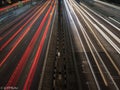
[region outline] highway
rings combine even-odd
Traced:
[[[120,68],[119,61],[120,55],[119,51],[120,47],[120,39],[119,35],[120,33],[120,29],[118,24],[113,24],[115,23],[115,19],[111,22],[109,21],[101,15],[97,13],[93,10],[87,6],[83,3],[78,3],[74,0],[64,0],[65,4],[68,14],[69,20],[71,23],[72,32],[75,39],[74,40],[75,44],[76,42],[76,53],[78,53],[83,62],[83,73],[86,73],[86,76],[88,79],[87,83],[90,90],[98,89],[99,90],[118,90],[120,89],[119,84],[120,86]],[[85,54],[82,57],[81,53]],[[93,79],[91,80],[90,78],[92,77]],[[92,74],[92,76],[88,75],[91,74]],[[78,39],[75,38],[77,37]]]
[[[22,13],[14,18],[11,22],[11,20],[5,23],[1,23],[0,34],[0,90],[120,90],[120,15],[120,11],[119,6],[114,5],[95,0],[91,1],[92,0],[42,0],[39,2],[38,0],[37,4],[32,6]]]
[[[38,85],[36,83],[40,81],[38,81],[40,77],[36,79],[36,76],[40,76],[38,75],[41,73],[36,71],[41,71],[43,60],[44,59],[47,42],[48,39],[51,31],[52,19],[53,18],[56,5],[56,1],[54,0],[47,0],[36,6],[31,8],[31,9],[26,12],[21,16],[13,21],[8,25],[1,30],[0,31],[0,74],[0,86],[3,86],[0,88],[3,88],[7,90],[11,90],[13,88],[18,88],[19,90],[24,89],[24,90],[28,90],[31,88],[37,88]]]

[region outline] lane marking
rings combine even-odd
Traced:
[[[7,53],[7,55],[4,57],[3,60],[0,62],[0,69],[2,66],[5,63],[9,56],[12,54],[12,52],[15,50],[16,47],[18,46],[18,45],[22,40],[25,36],[30,30],[32,26],[34,24],[45,9],[45,6],[44,9],[42,9],[42,11],[41,11],[41,9],[36,12],[39,12],[39,13],[31,23],[28,28],[28,26],[24,33],[20,36],[20,38],[17,40],[17,42],[15,42],[14,46],[12,47],[12,49]],[[47,7],[47,6],[46,6]],[[42,8],[42,7],[41,8]]]
[[[42,21],[39,27],[33,37],[28,46],[21,59],[20,60],[20,61],[17,66],[15,70],[14,71],[14,72],[11,76],[6,86],[8,86],[12,85],[13,86],[14,85],[15,86],[22,72],[22,71],[26,64],[29,56],[30,56],[31,53],[33,48],[34,48],[35,43],[37,40],[41,32],[42,28],[44,25],[44,23],[47,18],[47,16],[45,16]]]
[[[103,2],[99,0],[94,0],[94,1],[99,3],[102,4],[106,5],[113,8],[120,10],[120,7],[118,6],[116,6],[112,4],[105,2]]]
[[[72,16],[72,12],[70,12],[71,10],[70,11],[67,4],[68,2],[65,1],[67,0],[64,0],[65,5],[68,15],[71,26],[72,30],[75,30],[76,33],[79,40],[81,42],[82,48],[86,57],[87,61],[91,71],[96,84],[98,90],[102,90],[100,88],[100,86],[97,79],[91,64],[86,51],[81,39],[80,34],[79,36],[78,30],[76,26]],[[70,5],[69,6],[70,8]],[[73,8],[72,10],[73,11]],[[74,32],[74,31],[73,31],[73,32]]]
[[[86,37],[87,35],[85,34],[85,29],[80,22],[77,16],[74,11],[74,14],[76,18],[80,28],[81,28],[82,33],[91,52],[91,53],[98,68],[99,71],[105,85],[108,86],[108,83],[103,72],[102,72],[102,68],[100,67],[99,63],[98,63],[97,58],[95,56],[94,52],[93,51],[90,44],[91,42],[89,43],[90,39],[88,37]],[[78,10],[77,6],[75,6],[75,4],[74,5],[75,8],[77,8],[76,10],[79,12],[80,15],[80,12]],[[94,46],[93,44],[92,46]],[[74,2],[73,2],[74,3]],[[87,38],[88,38],[88,39]],[[89,41],[88,41],[89,40]]]
[[[49,47],[50,47],[50,41],[51,41],[52,33],[53,33],[53,27],[54,27],[54,24],[52,24],[52,27],[51,28],[50,38],[48,42],[48,45],[47,45],[47,51],[46,51],[45,60],[44,60],[44,65],[43,66],[41,77],[40,79],[38,90],[42,90],[42,85],[43,83],[42,82],[43,82],[43,77],[44,77],[45,69],[46,68],[46,62],[47,62],[48,52],[49,51]],[[55,13],[53,18],[53,23],[55,22],[56,11],[57,12],[57,10],[55,10]],[[55,3],[56,4],[56,3]],[[56,6],[56,5],[55,6]]]
[[[109,71],[102,60],[102,62],[109,76],[110,76],[111,79],[117,90],[119,89],[114,80],[112,77]],[[90,29],[93,32],[93,30],[91,29],[91,27],[89,26],[88,22],[85,20],[85,18],[84,18],[86,15],[85,14],[82,15],[78,10],[79,13],[83,18],[85,22],[86,21],[87,24],[89,26]],[[96,38],[97,40],[99,41],[100,44],[101,45],[100,41],[98,40],[98,38]],[[83,11],[80,10],[79,8],[80,11],[83,13]],[[93,33],[95,35],[95,37],[98,37],[95,35],[95,33]],[[100,47],[105,48],[103,46]],[[83,17],[83,15],[85,16]],[[79,6],[78,4],[77,4]],[[76,3],[76,2],[75,2]],[[78,9],[78,8],[77,9]],[[105,51],[106,51],[106,50]],[[107,53],[106,53],[107,54]],[[111,58],[111,57],[110,57]],[[110,59],[111,60],[111,59]]]
[[[40,44],[39,42],[39,46],[38,49],[34,58],[34,60],[31,67],[28,75],[25,83],[24,86],[23,90],[30,90],[30,87],[35,73],[39,59],[41,55],[43,48],[46,37],[49,29],[50,23],[52,19],[54,7],[53,10],[52,7],[53,6],[51,6],[48,12],[48,14],[49,14],[52,8],[52,16],[51,14],[50,17],[48,21],[48,23],[45,29],[45,31],[42,38]]]
[[[23,16],[26,17],[19,22],[17,23],[17,25],[14,25],[12,28],[9,29],[9,31],[6,34],[4,34],[2,39],[4,39],[8,35],[15,30],[15,28],[20,27],[19,25],[22,24],[23,22],[27,22],[29,20],[28,18],[31,16],[27,15],[27,14],[29,14],[30,11],[29,12],[27,12],[27,14],[25,13]],[[33,14],[40,7],[35,8],[32,12]],[[17,22],[17,20],[20,20],[17,18],[17,20],[13,21],[12,24],[13,22]],[[11,24],[7,25],[7,27],[11,26]],[[22,18],[22,16],[18,18]],[[25,15],[27,15],[27,17]],[[27,20],[27,21],[24,20]],[[28,19],[28,20],[27,20]],[[6,29],[5,30],[6,30]],[[17,30],[18,31],[18,30]],[[3,33],[3,32],[2,33]]]
[[[107,17],[110,19],[114,21],[118,24],[120,24],[120,22],[111,17]]]
[[[27,22],[23,24],[23,26],[18,29],[17,32],[14,33],[4,44],[0,47],[0,51],[1,51],[14,39],[24,28],[32,19],[36,16],[39,11],[40,13],[40,10],[38,10]],[[42,9],[44,7],[42,6],[40,9]],[[33,24],[33,23],[29,26],[31,27]],[[26,31],[25,29],[24,33]],[[34,21],[35,21],[35,20],[34,19]],[[29,29],[30,31],[30,28]],[[19,38],[18,37],[18,39],[19,39]]]
[[[120,28],[119,28],[112,23],[107,20],[101,16],[91,9],[87,7],[87,6],[82,3],[81,4],[82,6],[86,8],[97,16],[102,19],[113,27],[119,31],[120,31]]]

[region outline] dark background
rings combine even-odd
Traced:
[[[100,1],[104,1],[112,3],[120,4],[120,0],[102,0]]]
[[[0,7],[2,7],[13,4],[14,3],[19,1],[23,1],[21,0],[11,0],[11,4],[10,2],[9,4],[7,0],[0,0]]]
[[[21,1],[23,0],[11,0],[11,4],[10,2],[9,4],[7,0],[0,0],[0,7],[4,7],[8,5],[10,5],[16,2]],[[103,1],[116,4],[119,5],[120,5],[120,0],[100,0]],[[79,2],[82,1],[80,0],[75,0]],[[82,0],[83,1],[85,0]],[[2,3],[3,2],[5,3]]]

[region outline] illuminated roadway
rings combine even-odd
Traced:
[[[82,59],[83,72],[86,76],[88,80],[87,82],[88,86],[89,89],[91,90],[95,89],[96,90],[119,90],[120,88],[120,66],[119,62],[120,58],[120,33],[119,22],[115,21],[117,20],[112,19],[113,21],[111,22],[109,21],[100,14],[97,13],[93,10],[87,6],[83,3],[78,4],[75,0],[64,0],[70,23],[72,30],[71,32],[73,33],[74,40],[76,47],[76,52],[80,57],[81,61]],[[92,76],[93,79],[92,80],[90,79]],[[92,87],[95,86],[97,87]],[[83,53],[83,57],[82,55]],[[88,68],[89,66],[89,70]]]
[[[49,90],[53,90],[53,88],[56,90],[60,89],[61,90],[70,90],[71,87],[81,90],[120,90],[120,17],[116,15],[116,17],[105,16],[107,12],[102,14],[96,11],[87,3],[83,2],[79,2],[79,3],[74,0],[61,0],[61,3],[56,0],[46,0],[32,7],[17,18],[9,23],[4,26],[6,27],[0,28],[0,88],[7,90],[11,90],[12,88],[20,90],[46,90],[45,87]],[[114,10],[114,6],[102,2],[102,4],[107,5]],[[101,9],[102,10],[107,10],[107,6]],[[118,14],[120,14],[120,10],[116,8]],[[64,54],[59,51],[65,50]],[[63,73],[62,71],[61,67],[64,67]],[[58,6],[58,2],[62,5]],[[46,79],[46,75],[50,79]],[[73,84],[66,84],[70,82],[69,81]],[[49,81],[44,81],[44,80],[48,80]],[[54,42],[54,44],[50,43]],[[58,77],[54,75],[58,75]],[[54,62],[51,64],[49,63]],[[47,85],[48,87],[44,86]],[[51,62],[49,60],[50,58]],[[68,71],[71,70],[71,72]]]
[[[39,77],[39,74],[41,70],[42,66],[40,67],[39,67],[42,63],[44,58],[44,54],[46,54],[42,51],[46,50],[47,40],[48,38],[49,40],[49,35],[51,31],[51,28],[53,20],[52,21],[54,14],[56,5],[56,1],[54,0],[50,0],[46,1],[33,7],[22,15],[13,21],[5,27],[4,28],[0,30],[0,84],[1,88],[5,88],[5,86],[7,90],[13,88],[18,88],[19,86],[19,90],[20,90],[23,88],[24,90],[28,90],[31,88],[37,88],[38,84],[35,83],[39,82],[39,78],[36,79],[36,77]],[[40,65],[37,63],[41,63]],[[8,86],[13,86],[11,87]]]

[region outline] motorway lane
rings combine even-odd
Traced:
[[[84,6],[83,4],[79,5],[73,0],[64,0],[64,3],[70,26],[70,32],[73,36],[73,41],[75,49],[75,53],[77,57],[76,61],[78,62],[76,67],[80,68],[80,71],[78,71],[80,75],[84,75],[84,79],[81,79],[84,83],[82,87],[85,87],[90,89],[91,90],[101,89],[103,90],[108,89],[112,90],[113,89],[118,90],[120,82],[120,73],[119,69],[120,69],[119,60],[120,55],[118,51],[114,49],[115,45],[117,45],[119,51],[119,35],[117,35],[119,32],[116,27],[102,19]],[[20,90],[25,89],[23,90],[32,89],[38,89],[38,87],[39,81],[41,77],[42,67],[43,65],[46,52],[47,45],[49,40],[52,23],[51,24],[54,13],[56,1],[55,3],[55,0],[48,0],[41,5],[36,7],[31,14],[22,21],[21,24],[17,25],[19,26],[18,28],[16,23],[15,28],[11,29],[15,32],[7,32],[7,30],[3,30],[3,34],[1,34],[1,37],[5,36],[5,40],[1,38],[1,46],[4,46],[4,47],[0,52],[0,62],[0,82],[0,86],[7,86],[5,87],[10,89],[12,88],[8,86],[16,87]],[[111,41],[107,38],[108,35],[111,40]],[[115,55],[112,55],[113,52],[115,52]],[[109,31],[105,31],[106,30],[110,30]],[[112,41],[114,42],[112,43],[110,42]],[[103,31],[105,32],[101,33]],[[109,32],[112,31],[112,33]],[[5,46],[4,45],[6,42]]]
[[[104,16],[116,18],[116,20],[120,21],[120,9],[117,9],[120,7],[114,7],[115,5],[114,6],[110,6],[105,4],[101,4],[103,3],[105,2],[100,1],[96,1],[94,0],[93,2],[89,2],[92,0],[88,0],[85,2],[84,3],[91,8],[96,12]],[[101,3],[99,2],[103,2]]]
[[[42,38],[40,44],[39,42],[39,47],[36,53],[36,55],[34,59],[34,61],[30,69],[30,71],[26,80],[24,87],[24,89],[30,89],[30,86],[32,82],[33,77],[35,73],[37,67],[36,67],[38,63],[39,59],[41,56],[40,56],[42,52],[42,51],[45,41],[49,28],[53,15],[55,7],[55,3],[54,5],[50,7],[50,10],[49,8],[48,12],[50,16],[48,20],[47,26],[46,27]],[[53,7],[53,9],[51,8]],[[52,9],[52,12],[51,10]],[[51,12],[51,13],[50,14],[50,12]]]
[[[31,17],[31,14],[35,13],[36,10],[34,10],[39,8],[37,4],[35,7],[33,7],[26,12],[19,16],[14,20],[9,23],[8,25],[6,22],[3,28],[1,28],[0,33],[0,37],[1,35],[3,39],[6,35],[3,34],[9,33],[7,35],[15,28],[19,26],[20,27],[19,25],[25,23],[24,21],[25,21],[26,19],[26,22],[28,18]],[[40,4],[40,5],[41,6],[43,3]],[[30,12],[31,12],[31,13],[30,14]],[[7,31],[8,30],[10,31]],[[25,19],[25,20],[24,20],[24,19]]]
[[[12,34],[14,35],[10,38],[8,40],[5,44],[9,42],[13,39],[14,39],[14,38],[18,33],[19,35],[19,32],[23,29],[24,30],[22,34],[21,32],[20,35],[18,39],[17,41],[16,39],[16,43],[15,41],[12,46],[10,51],[8,52],[6,56],[5,55],[0,64],[0,67],[4,64],[7,59],[12,52],[17,46],[24,37],[31,29],[32,25],[34,25],[35,21],[39,18],[39,15],[41,15],[43,11],[44,9],[45,11],[45,7],[41,12],[41,9],[37,11],[36,15],[39,11],[39,13],[35,18],[35,14],[34,16],[34,20],[32,16],[21,28],[20,26],[20,29],[14,34]],[[29,26],[25,25],[27,24],[30,23],[30,25]],[[30,21],[33,19],[33,20],[31,23]],[[4,46],[4,45],[3,44],[3,46]],[[3,51],[4,51],[4,50],[3,49]]]
[[[76,81],[76,86],[74,87],[77,87],[73,89],[80,90],[88,90],[88,87],[85,81],[86,79],[84,75],[85,74],[82,74],[83,69],[81,68],[82,66],[81,62],[82,63],[79,59],[80,59],[78,54],[78,57],[76,52],[80,51],[80,48],[82,47],[79,46],[79,48],[75,49],[75,53],[74,54],[74,49],[75,45],[80,45],[78,41],[77,43],[76,41],[77,41],[79,40],[74,40],[73,32],[71,32],[70,22],[69,21],[69,17],[67,15],[67,11],[65,11],[67,10],[63,11],[64,20],[65,20],[68,26],[69,27],[65,27],[67,28],[66,33],[67,35],[68,33],[68,37],[66,34],[66,37],[70,38],[67,40],[67,44],[70,39],[71,44],[73,57],[75,59],[72,60],[72,64],[74,64],[74,67],[71,68],[76,70],[75,71],[74,74],[76,74],[76,79],[78,79],[74,81]],[[68,79],[70,82],[69,78],[69,74],[68,77]],[[62,8],[65,8],[65,4],[64,7]],[[71,87],[69,88],[72,88],[72,84]],[[70,63],[70,60],[69,61]]]
[[[89,59],[90,59],[90,62],[92,62],[93,65],[92,66],[96,69],[96,71],[101,72],[100,64],[99,66],[96,57],[94,56],[95,53],[94,53],[94,51],[92,51],[91,49],[94,49],[90,47],[92,45],[88,41],[82,30],[81,30],[81,28],[79,27],[80,25],[79,24],[78,25],[76,24],[79,31],[78,32],[79,32],[79,34],[82,39],[83,42],[82,42],[84,46],[87,53]],[[101,77],[99,74],[99,78],[100,78],[100,80],[99,83],[102,83],[103,84],[106,83],[106,80],[104,80],[104,76]],[[95,39],[93,37],[91,37],[92,39],[96,45],[96,48],[98,46],[98,49],[99,49],[99,46],[97,45],[97,43],[95,43],[95,41],[94,41]],[[103,75],[103,73],[100,73],[101,75]],[[82,21],[82,18],[81,19],[78,19]],[[91,33],[89,33],[90,35],[91,36]],[[77,23],[77,21],[74,22]],[[104,82],[102,80],[104,80]],[[82,23],[82,24],[85,25]],[[85,27],[86,27],[86,26]],[[86,28],[85,28],[86,29]],[[88,29],[88,28],[87,28]],[[97,64],[97,65],[96,65]]]
[[[97,26],[99,26],[101,29],[104,30],[104,31],[107,34],[107,36],[109,36],[110,38],[113,38],[112,41],[115,42],[118,47],[120,47],[119,43],[120,43],[120,39],[119,39],[120,37],[119,37],[119,34],[120,34],[120,29],[119,28],[111,23],[109,23],[108,21],[103,18],[100,15],[91,13],[92,16],[94,16],[94,20],[96,25],[97,24]],[[96,21],[95,18],[96,18]],[[88,13],[87,13],[88,14]],[[94,15],[95,15],[95,16]],[[96,16],[97,16],[97,17]],[[93,19],[93,18],[92,18]],[[99,23],[100,22],[100,23]],[[116,42],[115,42],[116,41]]]
[[[45,33],[45,35],[43,34],[45,30],[44,30],[46,26],[46,30],[48,30],[50,26],[50,23],[53,15],[52,15],[54,11],[53,11],[54,9],[53,9],[53,2],[54,2],[54,0],[51,1],[46,1],[47,5],[46,5],[47,7],[45,7],[45,5],[44,5],[44,8],[46,8],[46,9],[42,9],[43,10],[43,12],[41,11],[41,16],[40,16],[40,13],[37,15],[35,24],[34,23],[31,25],[32,22],[29,23],[26,27],[25,29],[27,29],[28,26],[28,30],[30,27],[29,27],[29,24],[31,25],[31,30],[28,32],[28,34],[26,32],[23,32],[23,34],[21,34],[21,37],[19,37],[17,42],[19,43],[16,45],[16,43],[14,44],[13,45],[15,45],[16,48],[15,49],[13,49],[13,51],[10,53],[10,56],[6,60],[8,61],[3,63],[3,67],[1,63],[0,73],[2,74],[0,75],[0,81],[3,81],[0,83],[0,86],[5,85],[7,82],[9,78],[10,78],[10,80],[6,86],[8,85],[9,86],[9,85],[16,86],[17,82],[19,79],[16,78],[20,78],[20,74],[23,72],[24,74],[21,76],[23,78],[23,76],[26,76],[25,78],[27,78],[26,74],[27,75],[27,73],[29,73],[29,69],[30,69],[30,67],[33,61],[35,60],[31,60],[34,59],[35,55],[36,55],[36,51],[37,51],[39,45],[40,40],[42,40],[42,38],[44,38],[42,42],[42,46],[44,44],[43,41],[47,41],[45,39],[47,35],[47,32]],[[27,72],[22,71],[22,69],[21,68],[24,68],[25,70],[26,71],[27,68]],[[14,73],[12,74],[13,76],[10,78],[10,76],[13,71],[14,70]],[[49,15],[51,18],[50,20],[47,20]],[[23,85],[23,82],[22,85],[19,84],[19,86],[21,86],[20,88],[24,86],[22,86]],[[38,31],[40,32],[41,29],[41,34],[39,35]],[[29,64],[24,65],[26,62],[28,63],[29,62]],[[11,43],[9,47],[7,46],[9,48],[12,45]],[[18,68],[16,68],[16,64],[19,64],[17,65]],[[52,10],[52,13],[50,14],[51,9]],[[46,18],[44,20],[42,19],[44,17]],[[37,30],[38,26],[39,26],[39,30]],[[6,71],[8,71],[7,73],[9,73],[9,74],[6,74]],[[41,23],[40,26],[39,26],[39,23]],[[31,48],[31,44],[33,48]],[[42,58],[44,58],[43,56],[45,56],[43,55]],[[34,74],[32,75],[33,78]],[[44,15],[47,15],[47,16],[44,16]],[[35,21],[35,19],[32,20]],[[49,24],[46,23],[49,22]],[[24,33],[26,33],[25,36]],[[21,38],[23,37],[23,40]],[[37,63],[36,63],[36,66],[37,66]],[[34,69],[34,72],[36,68]],[[41,20],[43,21],[41,22]],[[38,36],[36,36],[37,34]],[[42,35],[44,35],[43,37]],[[21,41],[19,41],[21,39]],[[31,39],[33,39],[32,41]],[[30,44],[29,42],[31,42]],[[20,51],[19,53],[18,51]],[[30,53],[29,55],[28,53]],[[26,60],[28,60],[27,62]],[[26,67],[24,68],[24,66]],[[12,69],[10,70],[10,68]],[[30,73],[29,75],[31,75]],[[16,77],[14,77],[16,75]],[[3,76],[5,77],[3,78]],[[32,82],[33,79],[31,81]],[[31,86],[30,84],[29,86]],[[48,14],[45,14],[48,13]],[[37,33],[36,30],[37,30]],[[29,43],[29,46],[28,46]],[[20,58],[21,58],[21,61]],[[14,82],[11,82],[14,81]],[[37,18],[37,17],[39,17]],[[38,19],[38,18],[40,18]],[[32,26],[32,25],[34,25]],[[33,36],[33,35],[35,35]],[[35,39],[37,39],[35,40]],[[14,42],[14,40],[13,41]],[[46,45],[48,45],[46,44]],[[36,45],[34,46],[34,45]],[[42,50],[42,48],[41,49]],[[32,50],[32,49],[34,49]],[[25,54],[25,53],[27,53]],[[39,60],[39,58],[38,59]],[[28,65],[26,66],[26,65]],[[16,73],[16,72],[18,72]],[[12,84],[12,83],[14,83]],[[43,6],[43,5],[42,5]],[[52,5],[52,6],[51,6]],[[39,9],[40,10],[40,9]],[[49,12],[48,12],[49,11]],[[34,37],[34,38],[33,38]],[[13,47],[13,46],[12,46]],[[43,47],[43,46],[42,47]],[[27,49],[28,48],[28,49]],[[45,50],[45,49],[44,49]],[[22,57],[22,58],[21,58]],[[12,60],[12,61],[11,61]],[[25,62],[26,61],[26,62]],[[40,64],[41,65],[41,64]],[[33,66],[32,66],[33,67]],[[12,67],[12,68],[11,68]],[[16,69],[15,69],[16,68]],[[25,69],[26,68],[26,69]],[[14,70],[15,69],[15,70]],[[39,76],[39,75],[38,75]],[[23,80],[23,79],[22,79]],[[29,80],[29,79],[28,79]],[[18,88],[19,88],[19,87]],[[30,87],[29,88],[30,88]]]
[[[39,9],[39,7],[38,8],[35,8],[35,10],[32,13],[30,13],[31,11],[29,13],[26,14],[27,17],[25,19],[24,18],[21,19],[20,17],[21,20],[23,21],[20,21],[19,20],[15,22],[15,24],[13,24],[13,26],[12,25],[6,29],[4,29],[4,32],[1,33],[1,45],[0,46],[1,46],[0,50],[3,50],[17,36],[17,34],[21,32],[21,30],[25,27],[26,24],[28,24],[25,21],[29,21],[32,20],[32,18],[30,19],[31,16],[34,14],[36,10]],[[29,14],[28,16],[27,16],[27,14]],[[29,13],[30,13],[30,14]],[[25,16],[24,16],[25,17]],[[25,24],[25,25],[24,24]],[[24,26],[23,25],[24,25]],[[8,32],[7,32],[8,31]]]
[[[74,0],[70,0],[67,4],[68,4],[71,14],[75,24],[75,27],[73,24],[72,27],[77,28],[79,34],[78,37],[79,39],[79,35],[82,40],[83,41],[79,41],[85,46],[82,46],[86,49],[83,49],[83,52],[86,52],[86,59],[90,60],[91,64],[93,68],[94,73],[98,80],[97,82],[96,83],[98,82],[99,85],[96,87],[103,89],[116,89],[118,90],[119,84],[120,84],[119,79],[120,78],[119,73],[119,65],[116,63],[119,58],[118,56],[117,61],[114,57],[113,59],[113,55],[110,54],[111,52],[107,52],[106,47],[102,46],[106,43],[101,43],[101,41],[98,41],[98,37],[99,38],[95,32],[96,35],[93,35],[93,30],[102,29],[107,29],[104,27],[100,28],[101,25],[100,23],[102,22],[102,24],[108,27],[109,26],[108,32],[110,32],[111,29],[114,30],[116,36],[114,37],[118,36],[116,34],[120,32],[114,28],[112,25],[105,21],[100,19],[97,15],[97,17],[92,13],[91,12],[89,16],[89,14],[85,12],[85,10],[88,12],[90,11],[84,7],[82,6],[84,5],[80,6],[78,4],[78,8]],[[96,20],[94,20],[90,22],[91,17],[88,17],[91,15],[92,17],[96,17],[97,21],[95,24],[95,21]],[[72,7],[73,5],[76,14],[78,15],[76,17],[74,13],[74,12],[72,12],[71,5]],[[109,33],[113,37],[110,37],[111,41],[114,36],[113,33]],[[114,83],[114,87],[112,87],[111,83]],[[115,43],[115,45],[120,45],[119,43]],[[105,41],[105,37],[101,40],[104,41]],[[113,50],[112,52],[117,52],[114,50]],[[91,85],[93,84],[91,83],[87,82]],[[116,55],[119,56],[119,53]],[[94,24],[90,24],[93,22]],[[85,9],[84,11],[83,9],[83,8]],[[97,27],[99,27],[99,28],[95,28]],[[78,17],[79,19],[76,18]],[[94,29],[92,28],[95,27]],[[105,34],[107,33],[106,31]],[[118,39],[119,41],[119,36]],[[110,47],[112,48],[111,45]],[[70,4],[68,3],[70,2]],[[99,25],[98,23],[99,21]],[[98,67],[98,71],[97,69]],[[78,10],[79,9],[81,10]],[[96,24],[96,27],[95,26]],[[114,78],[115,77],[117,78]]]
[[[21,48],[22,50],[22,48],[24,49],[26,48],[22,47],[27,45],[22,45]],[[14,57],[13,56],[12,58],[8,60],[12,60],[13,57],[14,58]],[[5,72],[5,71],[1,73],[4,75],[3,73]],[[9,66],[9,65],[10,64],[6,65]],[[19,58],[21,57],[16,57]],[[28,41],[30,40],[26,40]],[[13,62],[14,60],[13,58]],[[34,32],[33,31],[33,33],[34,33]],[[28,43],[29,42],[27,42],[27,43]],[[18,50],[19,50],[19,49],[18,48]],[[21,50],[20,49],[20,51],[21,51]],[[21,53],[22,55],[22,52]],[[19,54],[18,53],[18,55],[19,55]],[[16,55],[15,54],[15,56],[16,56]],[[13,66],[14,66],[14,65],[13,64]],[[3,70],[4,70],[4,69],[3,68]]]

